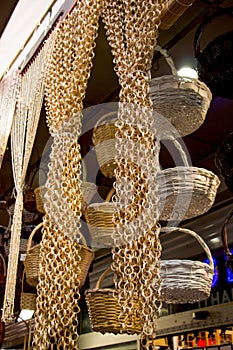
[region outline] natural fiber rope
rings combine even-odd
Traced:
[[[16,113],[13,122],[11,134],[11,142],[12,164],[14,181],[16,189],[16,198],[11,235],[11,239],[9,256],[7,277],[5,291],[2,319],[6,322],[11,321],[14,316],[14,301],[19,251],[22,220],[23,200],[23,188],[27,169],[31,154],[39,120],[44,92],[44,81],[46,66],[52,45],[52,40],[48,40],[41,49],[28,69],[20,78],[19,94],[18,95]]]
[[[49,172],[46,184],[44,228],[41,246],[41,264],[39,278],[37,306],[33,344],[33,349],[59,349],[66,350],[77,349],[78,329],[78,314],[80,310],[78,304],[80,297],[80,246],[78,242],[80,238],[81,196],[80,181],[81,169],[81,162],[80,149],[77,140],[81,132],[82,103],[90,73],[98,27],[99,12],[101,0],[86,1],[78,1],[73,9],[62,22],[57,30],[57,38],[50,63],[46,87],[46,100],[47,122],[50,132],[54,138],[50,158]]]
[[[19,78],[19,74],[17,70],[12,70],[0,81],[0,126],[1,124],[0,133],[0,169],[2,164],[2,163],[7,144],[13,119],[15,108],[18,88]]]
[[[117,166],[115,172],[116,181],[114,185],[116,190],[116,211],[113,219],[116,227],[113,237],[118,248],[113,249],[113,268],[115,272],[116,288],[119,294],[119,301],[125,321],[124,327],[127,328],[133,315],[136,305],[133,301],[132,294],[137,294],[141,303],[142,338],[146,340],[143,346],[149,347],[148,339],[155,337],[156,327],[156,318],[160,304],[160,281],[157,264],[160,254],[159,228],[154,229],[158,216],[158,202],[156,174],[158,170],[158,145],[153,142],[149,152],[143,147],[142,138],[148,143],[148,138],[152,130],[155,138],[155,129],[153,124],[152,105],[150,97],[147,72],[150,67],[158,33],[159,15],[162,8],[162,2],[121,0],[110,2],[104,0],[103,17],[108,38],[114,58],[115,68],[121,85],[119,114],[118,115],[116,139],[116,155],[115,159]],[[139,190],[130,197],[136,203],[133,211],[127,210],[129,203],[128,195],[134,187]],[[138,127],[142,133],[135,143],[134,124]],[[139,164],[139,169],[135,168],[134,164]]]

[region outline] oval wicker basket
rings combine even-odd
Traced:
[[[38,282],[39,275],[40,253],[40,243],[31,248],[32,239],[37,230],[43,226],[43,223],[39,223],[31,233],[28,240],[26,258],[24,262],[27,283],[32,286],[37,286]],[[83,245],[77,242],[73,243],[78,245],[77,249],[81,258],[80,263],[80,272],[79,278],[82,287],[84,285],[91,263],[94,257],[94,251],[86,245],[86,241],[83,235],[81,237]]]
[[[206,27],[219,16],[227,15],[232,16],[233,12],[233,7],[223,8],[218,7],[212,14],[205,18],[197,28],[194,39],[194,47],[195,57],[198,63],[198,68],[200,79],[205,82],[212,92],[214,96],[220,96],[224,98],[233,98],[233,91],[232,87],[233,83],[233,29],[225,33],[218,36],[210,42],[208,44],[202,51],[200,47],[200,43],[203,32]]]
[[[202,238],[196,233],[188,229],[167,227],[161,229],[161,232],[171,232],[176,231],[187,234],[195,238],[201,246],[207,255],[209,262],[209,264],[203,262],[184,259],[182,260],[177,259],[171,260],[162,260],[160,273],[161,281],[161,297],[164,302],[169,303],[192,303],[209,298],[214,271],[214,265],[210,250]]]
[[[171,69],[173,75],[165,75],[160,77],[156,77],[150,80],[150,93],[154,110],[159,113],[169,121],[177,130],[181,137],[192,133],[202,125],[204,121],[212,99],[212,95],[208,87],[202,82],[194,78],[182,77],[178,76],[174,63],[167,51],[156,45],[156,49],[163,55]]]
[[[224,223],[221,231],[221,235],[224,252],[226,253],[227,257],[226,265],[233,273],[233,255],[230,250],[228,246],[227,229],[228,226],[231,218],[232,218],[233,214],[233,208],[226,217],[224,221]]]
[[[159,206],[160,220],[168,221],[189,219],[203,214],[209,210],[213,205],[220,182],[219,178],[212,172],[206,169],[189,166],[186,155],[178,141],[173,139],[174,144],[180,152],[184,165],[166,169],[158,172],[157,176],[158,184]]]
[[[140,306],[135,312],[134,317],[128,325],[127,328],[123,328],[124,318],[120,316],[121,308],[118,302],[116,290],[108,288],[101,289],[101,284],[106,275],[112,270],[109,267],[100,277],[97,282],[95,289],[91,290],[86,290],[85,295],[86,300],[90,319],[93,331],[99,332],[103,334],[107,332],[116,334],[120,333],[133,334],[137,334],[141,333],[143,324],[141,324],[139,314]]]

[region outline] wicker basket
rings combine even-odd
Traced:
[[[171,28],[172,26],[183,13],[193,4],[195,0],[181,0],[183,1],[175,0],[166,0],[165,3],[163,11],[162,11],[160,19],[161,19],[160,28],[163,30],[167,30]]]
[[[109,267],[100,277],[96,284],[96,288],[92,290],[86,290],[85,295],[90,319],[93,331],[99,332],[103,334],[108,332],[116,334],[121,333],[133,334],[137,334],[141,333],[143,324],[141,324],[139,314],[140,307],[139,306],[135,313],[135,317],[127,327],[127,329],[123,328],[124,318],[120,318],[121,309],[117,299],[115,290],[109,288],[101,289],[101,284],[106,275],[112,270]]]
[[[214,39],[201,51],[200,42],[203,31],[208,24],[218,17],[224,15],[232,16],[233,12],[233,7],[229,7],[227,8],[219,8],[213,13],[206,18],[204,20],[199,26],[196,31],[194,39],[194,43],[195,57],[197,61],[200,79],[205,82],[212,92],[214,96],[220,96],[224,98],[233,98],[233,91],[232,87],[233,83],[233,30],[220,35]]]
[[[40,244],[37,244],[31,248],[32,240],[35,234],[43,225],[42,221],[34,228],[30,235],[28,240],[27,247],[26,257],[24,263],[26,278],[26,282],[30,285],[36,287],[38,283],[39,272],[40,256]]]
[[[92,141],[94,146],[95,146],[95,150],[100,169],[103,175],[109,178],[114,178],[114,170],[116,166],[115,159],[115,139],[116,127],[114,121],[115,121],[117,112],[113,111],[105,114],[99,119],[94,128],[93,133]]]
[[[172,75],[165,75],[160,77],[156,77],[150,80],[150,93],[154,110],[159,113],[169,121],[176,129],[181,137],[192,133],[202,125],[205,119],[207,111],[208,111],[212,97],[211,92],[205,84],[197,79],[178,76],[173,62],[167,51],[156,45],[156,49],[164,56],[172,71]]]
[[[37,187],[34,191],[36,200],[36,208],[38,212],[45,214],[44,203],[44,198],[46,191],[46,186],[42,185],[44,186]]]
[[[216,154],[215,163],[218,169],[221,173],[223,176],[225,180],[225,182],[229,190],[233,192],[233,156],[232,158],[233,150],[233,133],[232,133],[228,135],[228,136],[223,142],[218,149]]]
[[[161,284],[161,297],[164,302],[176,304],[177,303],[192,303],[209,298],[214,271],[214,265],[210,250],[206,244],[200,236],[194,232],[190,230],[182,228],[161,228],[161,232],[169,232],[176,231],[190,235],[195,238],[204,250],[207,255],[209,262],[209,264],[199,261],[185,260],[162,260],[161,265],[160,276],[162,281]]]
[[[105,202],[99,203],[94,203],[89,205],[86,209],[84,213],[85,218],[88,225],[88,228],[91,234],[92,246],[97,247],[113,247],[113,242],[112,235],[114,228],[113,218],[115,207],[115,203],[110,201],[111,198],[116,189],[112,188],[108,194]]]
[[[97,192],[97,187],[94,183],[87,181],[87,171],[86,166],[84,160],[82,162],[83,176],[81,184],[81,191],[82,195],[81,199],[82,203],[82,211],[85,212],[86,208],[90,203],[93,197]]]
[[[227,227],[231,218],[232,218],[233,214],[233,210],[231,210],[224,220],[224,224],[221,231],[221,235],[224,252],[226,253],[227,257],[226,265],[233,273],[233,253],[232,255],[228,246],[227,231]]]
[[[203,214],[209,210],[213,205],[220,182],[219,178],[212,172],[206,169],[189,166],[185,153],[182,149],[180,143],[176,140],[172,140],[179,151],[184,162],[184,166],[179,166],[172,168],[168,168],[157,173],[159,202],[160,220],[168,221],[189,219]]]
[[[21,310],[25,309],[30,310],[36,310],[36,302],[37,294],[32,293],[28,293],[24,292],[24,280],[25,272],[23,272],[22,281],[22,286],[20,300],[20,308]]]

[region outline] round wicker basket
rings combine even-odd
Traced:
[[[190,260],[181,260],[177,259],[173,260],[162,260],[161,265],[160,276],[162,281],[161,284],[161,297],[164,302],[169,303],[192,303],[209,298],[214,270],[214,265],[210,250],[201,237],[196,233],[188,229],[167,227],[161,229],[161,232],[171,232],[175,231],[190,235],[190,236],[194,237],[204,250],[207,255],[209,262],[209,264],[203,262]]]
[[[109,267],[100,277],[96,284],[96,288],[92,290],[86,290],[85,295],[90,319],[93,331],[99,332],[103,334],[106,333],[112,333],[116,334],[121,333],[133,334],[137,334],[141,333],[143,324],[141,324],[139,314],[140,307],[138,307],[138,310],[135,310],[135,314],[131,321],[127,326],[127,328],[123,328],[124,318],[120,316],[121,312],[120,306],[118,302],[116,290],[108,288],[101,289],[101,284],[106,275],[112,270]]]
[[[150,80],[150,93],[154,110],[159,113],[169,121],[177,130],[181,137],[192,133],[202,125],[204,121],[212,99],[212,95],[208,87],[202,82],[194,78],[182,77],[178,76],[177,72],[172,59],[168,54],[166,50],[164,50],[158,46],[156,46],[157,50],[164,56],[172,71],[172,75],[165,75],[160,77],[156,77]]]

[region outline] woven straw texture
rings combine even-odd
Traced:
[[[208,43],[202,51],[200,43],[204,29],[219,16],[226,15],[232,16],[233,12],[233,7],[229,7],[227,8],[218,8],[210,15],[202,21],[202,22],[198,27],[195,34],[194,41],[195,57],[197,61],[200,79],[205,82],[212,92],[214,96],[220,96],[224,98],[233,98],[233,91],[232,87],[233,81],[233,30],[225,33],[218,36]]]
[[[36,202],[36,209],[41,213],[45,214],[44,203],[44,197],[46,192],[46,188],[45,186],[42,186],[38,187],[34,190]]]
[[[25,309],[32,310],[36,310],[36,302],[37,294],[32,293],[28,293],[24,292],[24,285],[25,269],[22,276],[22,284],[20,300],[20,308],[21,310]]]
[[[168,30],[189,7],[193,4],[195,0],[181,0],[183,1],[175,0],[166,0],[165,5],[161,15],[161,21],[160,28],[164,30]]]
[[[161,287],[161,298],[167,303],[192,303],[209,298],[214,270],[213,260],[209,248],[200,236],[191,230],[180,228],[164,228],[163,230],[168,232],[177,231],[190,235],[196,239],[207,255],[209,262],[209,264],[203,262],[188,260],[162,260],[160,274],[162,282]]]
[[[142,325],[140,323],[140,317],[135,312],[135,318],[132,319],[130,324],[127,325],[127,329],[124,329],[123,325],[124,321],[124,317],[119,317],[121,310],[120,306],[118,303],[116,290],[112,289],[101,289],[101,284],[106,275],[112,270],[109,268],[102,274],[97,282],[95,289],[86,291],[85,294],[90,319],[93,331],[99,332],[103,334],[108,332],[116,334],[121,333],[133,334],[137,334],[141,333],[142,329]]]
[[[156,46],[157,50],[162,53],[170,67],[174,75],[167,75],[150,79],[150,92],[154,110],[159,113],[169,121],[177,130],[181,137],[192,133],[202,125],[204,121],[212,99],[212,95],[208,87],[202,82],[194,78],[181,77],[177,75],[177,72],[173,62],[167,51],[162,49],[158,46]]]

